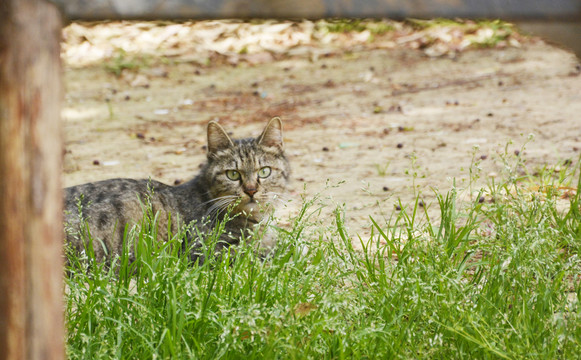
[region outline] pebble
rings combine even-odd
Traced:
[[[169,114],[169,109],[156,109],[155,111],[154,109],[154,114],[157,115],[165,115]]]

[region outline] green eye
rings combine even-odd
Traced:
[[[267,166],[262,168],[258,171],[258,177],[261,178],[267,178],[271,173],[271,168]]]
[[[229,180],[236,181],[240,180],[240,174],[238,171],[234,170],[227,170],[225,174]]]

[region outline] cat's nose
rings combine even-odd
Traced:
[[[245,193],[251,197],[253,197],[257,192],[257,191],[256,187],[245,187],[244,190]]]

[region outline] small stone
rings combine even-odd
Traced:
[[[149,80],[145,75],[141,74],[139,74],[130,82],[130,86],[135,87],[141,87],[148,88],[149,86]]]
[[[170,110],[168,109],[155,109],[154,112],[155,115],[166,115],[170,113]]]
[[[328,88],[335,87],[336,84],[335,83],[333,80],[330,79],[325,82],[324,86]]]
[[[150,69],[149,74],[156,77],[162,77],[167,78],[169,74],[167,69],[166,68],[162,66],[158,66]]]

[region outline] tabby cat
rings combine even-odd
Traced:
[[[87,224],[92,238],[95,258],[100,261],[109,261],[112,256],[121,254],[126,226],[130,228],[135,224],[139,224],[143,217],[143,203],[150,203],[153,214],[159,214],[158,239],[167,239],[168,219],[171,213],[171,232],[176,233],[180,224],[192,224],[198,227],[198,233],[210,232],[216,221],[221,221],[227,212],[230,220],[226,222],[225,229],[217,245],[217,250],[237,244],[267,220],[274,211],[274,204],[285,196],[290,174],[290,165],[283,151],[282,124],[280,118],[272,118],[259,137],[233,140],[219,124],[212,121],[207,125],[207,160],[198,175],[188,182],[173,187],[154,180],[112,179],[65,188],[65,208],[66,240],[73,251],[82,251],[85,247],[82,234]],[[199,239],[190,239],[198,243],[191,251],[190,257],[193,261],[202,260],[198,249],[202,246]],[[268,236],[263,239],[262,247],[268,249],[274,245]]]

